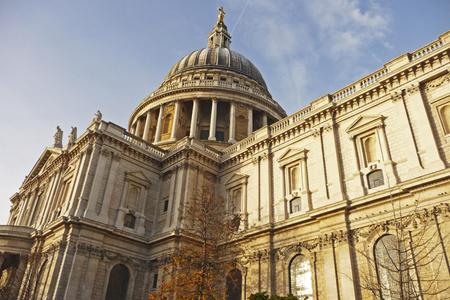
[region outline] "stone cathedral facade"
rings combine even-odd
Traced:
[[[79,135],[73,129],[68,142],[63,146],[61,130],[56,133],[54,146],[46,148],[16,194],[11,197],[12,206],[7,226],[0,226],[0,288],[4,299],[144,299],[157,288],[162,275],[159,257],[183,235],[183,214],[179,209],[202,185],[212,185],[241,213],[244,250],[238,265],[240,288],[229,299],[246,299],[252,293],[266,291],[270,294],[284,295],[290,292],[311,299],[373,299],[372,291],[363,288],[367,283],[390,284],[379,264],[381,258],[380,241],[392,239],[394,222],[400,210],[409,218],[404,227],[416,233],[425,224],[431,224],[430,253],[436,252],[446,259],[428,261],[427,276],[434,274],[436,290],[450,274],[448,237],[450,229],[450,30],[424,47],[391,60],[380,69],[332,94],[328,94],[314,101],[307,107],[289,116],[272,97],[260,72],[246,57],[230,49],[231,38],[221,18],[208,37],[208,47],[189,53],[173,66],[158,89],[141,101],[130,117],[127,129],[104,120],[99,112],[86,131]],[[376,292],[387,299],[396,299],[381,287]],[[415,270],[417,279],[425,276],[421,270]]]

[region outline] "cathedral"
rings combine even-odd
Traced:
[[[289,116],[272,97],[261,73],[249,59],[230,48],[231,39],[221,13],[207,40],[207,47],[189,53],[173,65],[161,85],[138,104],[125,128],[103,119],[100,110],[85,131],[78,135],[75,127],[64,145],[61,128],[56,131],[54,144],[44,150],[17,193],[10,198],[12,205],[8,224],[0,227],[0,299],[148,299],[148,294],[157,290],[162,276],[161,257],[183,234],[183,211],[179,210],[201,186],[213,186],[241,215],[240,231],[245,245],[242,255],[236,258],[239,287],[228,299],[246,300],[252,293],[267,291],[269,295],[291,293],[304,299],[398,299],[397,289],[417,290],[420,296],[410,299],[429,299],[427,295],[445,293],[450,273],[450,221],[450,30],[414,52],[404,54],[384,64],[382,68],[332,93],[315,100],[307,107]],[[399,241],[405,254],[395,259],[386,259]],[[392,272],[406,264],[411,282],[402,283],[403,271]]]

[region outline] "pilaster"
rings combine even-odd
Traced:
[[[408,173],[412,175],[417,172],[422,170],[422,168],[418,154],[417,148],[414,139],[413,134],[408,117],[403,95],[403,91],[391,93],[391,99],[395,107],[396,111],[396,116],[398,120],[399,124],[404,124],[404,126],[401,126],[400,130],[402,130],[403,148],[407,157],[409,171]]]
[[[444,164],[440,157],[438,147],[436,141],[426,109],[420,88],[418,84],[414,85],[413,83],[407,90],[407,96],[413,107],[415,115],[417,113],[418,118],[421,122],[420,126],[417,126],[417,131],[418,139],[425,141],[420,147],[424,148],[426,159],[426,164],[422,165],[426,173],[434,172],[445,168]]]
[[[101,190],[104,172],[110,172],[111,165],[107,171],[106,167],[109,161],[112,161],[112,152],[108,149],[103,146],[99,156],[99,161],[96,169],[95,176],[93,181],[92,188],[89,198],[87,207],[84,213],[84,218],[89,218],[95,220],[97,219],[96,207],[100,197]]]
[[[112,165],[108,176],[106,188],[101,205],[101,210],[98,216],[98,221],[108,224],[109,219],[108,214],[110,203],[113,196],[113,191],[116,178],[116,174],[120,163],[121,158],[120,154],[115,153],[111,153],[112,157]]]

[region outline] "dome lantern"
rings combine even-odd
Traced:
[[[217,22],[213,28],[211,33],[208,37],[208,48],[225,48],[229,49],[231,42],[231,37],[228,33],[227,28],[223,21],[223,20],[225,13],[222,7],[219,7],[218,10],[220,11]]]

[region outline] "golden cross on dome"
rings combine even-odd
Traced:
[[[220,12],[218,16],[218,22],[223,22],[224,17],[225,13],[223,9],[223,7],[219,7],[217,8]]]

